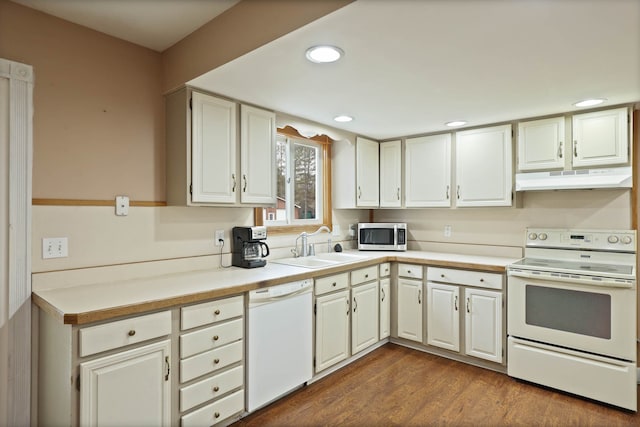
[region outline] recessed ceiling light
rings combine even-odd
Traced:
[[[324,45],[310,47],[306,52],[306,58],[310,61],[316,63],[327,63],[334,62],[341,58],[345,53],[339,48],[334,46]]]
[[[334,121],[339,122],[351,122],[353,119],[353,117],[346,115],[341,115],[334,117]]]
[[[573,105],[576,107],[588,107],[598,105],[603,103],[603,102],[607,100],[603,98],[598,98],[594,99],[588,99],[574,103]]]
[[[468,123],[465,121],[459,120],[457,121],[452,121],[445,123],[446,126],[451,127],[457,127],[466,125]]]

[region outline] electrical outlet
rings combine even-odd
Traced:
[[[451,225],[445,225],[444,230],[444,237],[451,237],[452,229]]]
[[[45,259],[55,258],[68,257],[68,237],[60,237],[58,238],[42,238],[42,258]]]
[[[349,235],[351,238],[355,238],[356,236],[356,234],[357,224],[349,224]]]
[[[214,238],[215,242],[215,246],[223,246],[224,238],[224,230],[217,230],[216,229]]]

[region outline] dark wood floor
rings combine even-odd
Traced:
[[[233,424],[235,427],[248,426],[413,426],[436,425],[465,426],[640,426],[640,415],[577,397],[512,379],[506,375],[442,358],[392,344],[386,345],[322,380],[305,387]]]

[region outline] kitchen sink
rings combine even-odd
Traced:
[[[322,253],[317,255],[305,257],[275,259],[269,262],[313,269],[327,267],[361,260],[366,258],[366,256],[353,254],[340,253],[334,252],[336,253]]]

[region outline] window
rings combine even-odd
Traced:
[[[269,226],[269,232],[287,232],[304,230],[305,224],[316,228],[320,225],[331,225],[330,200],[329,196],[330,188],[329,178],[330,172],[330,151],[329,138],[325,136],[310,138],[303,138],[294,128],[286,127],[278,130],[276,142],[277,194],[276,206],[255,209],[256,224]]]

